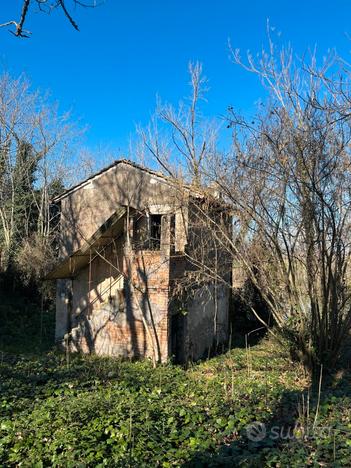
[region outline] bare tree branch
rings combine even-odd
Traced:
[[[72,26],[75,30],[79,31],[78,25],[67,8],[65,0],[23,0],[22,9],[20,18],[18,22],[14,20],[7,21],[1,24],[0,23],[0,27],[15,26],[15,31],[9,31],[14,35],[18,37],[26,38],[30,38],[31,32],[24,29],[24,24],[27,19],[29,12],[29,7],[34,4],[36,4],[41,12],[45,12],[50,13],[53,9],[60,8]],[[97,2],[96,0],[92,0],[92,2],[85,2],[77,0],[71,0],[72,4],[77,6],[77,5],[83,8],[95,8],[100,5],[105,1],[103,0]]]

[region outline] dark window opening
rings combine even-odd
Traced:
[[[162,220],[162,215],[155,214],[148,217],[144,215],[140,215],[139,217],[134,220],[133,239],[134,248],[137,250],[160,250],[161,244]]]
[[[151,215],[150,218],[150,249],[153,250],[159,250],[161,245],[161,231],[162,219],[162,215]]]
[[[138,215],[138,217],[134,218],[133,240],[134,248],[134,249],[138,250],[142,250],[146,248],[146,246],[148,238],[148,220],[146,216],[144,215]]]

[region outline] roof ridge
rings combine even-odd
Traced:
[[[61,201],[60,200],[76,190],[96,177],[101,175],[119,164],[123,163],[154,175],[162,178],[169,181],[171,177],[166,175],[159,171],[153,170],[131,160],[125,158],[121,158],[114,161],[109,165],[105,167],[83,180],[69,188],[64,190],[61,194],[53,198],[52,201],[53,202]]]

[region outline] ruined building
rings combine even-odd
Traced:
[[[60,249],[58,262],[47,278],[57,280],[56,329],[56,340],[73,350],[97,354],[130,357],[150,357],[156,360],[165,361],[172,357],[178,362],[203,357],[212,347],[225,343],[228,337],[228,314],[229,288],[216,281],[200,281],[195,273],[198,269],[191,261],[190,249],[196,248],[205,230],[191,222],[193,208],[203,201],[202,195],[170,178],[126,160],[119,160],[100,172],[67,190],[53,201],[60,213],[59,236]],[[219,260],[217,253],[205,252],[209,267]],[[221,208],[215,211],[221,219]],[[227,215],[225,222],[230,222]]]

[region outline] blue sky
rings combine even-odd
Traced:
[[[229,104],[245,112],[252,112],[255,102],[263,93],[256,78],[233,64],[229,59],[228,38],[235,47],[255,52],[260,50],[266,39],[266,20],[281,33],[280,41],[292,44],[297,53],[303,53],[308,48],[317,45],[320,52],[335,47],[347,60],[351,60],[351,41],[345,35],[351,33],[351,4],[349,0],[262,1],[198,0],[136,0],[123,1],[106,0],[102,6],[93,10],[78,9],[72,12],[82,31],[76,32],[68,23],[59,10],[48,16],[31,11],[25,27],[33,32],[31,39],[17,39],[4,29],[0,31],[0,66],[15,75],[25,71],[35,88],[49,89],[54,99],[59,101],[62,110],[72,109],[74,116],[90,127],[83,143],[92,149],[107,146],[114,149],[116,157],[127,153],[130,139],[135,132],[136,124],[146,125],[154,108],[157,95],[174,104],[187,94],[187,65],[190,60],[202,61],[210,88],[206,113],[210,116],[223,116]],[[21,5],[21,0],[3,0],[0,15],[0,22],[18,18]]]

